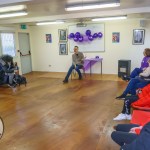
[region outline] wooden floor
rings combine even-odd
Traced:
[[[76,79],[71,80],[68,84],[62,84],[62,81],[65,74],[61,73],[43,73],[35,72],[26,75],[28,82],[27,87],[23,86],[13,89],[6,87],[0,87],[0,115],[3,119],[5,124],[5,132],[3,137],[0,141],[0,150],[119,150],[119,147],[111,140],[110,135],[113,130],[113,124],[124,123],[111,120],[121,111],[122,101],[115,100],[115,97],[123,91],[127,83],[121,80],[115,75],[96,75],[88,76],[80,81]]]

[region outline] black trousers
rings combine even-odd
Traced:
[[[122,112],[124,114],[130,114],[131,113],[131,109],[130,105],[134,102],[138,100],[138,96],[136,95],[132,95],[130,96],[126,96],[125,98],[123,107]]]
[[[130,129],[134,127],[139,127],[139,125],[135,124],[118,124],[116,128],[116,129],[117,130],[112,132],[111,137],[113,140],[114,141],[119,145],[122,146],[125,144],[129,144],[133,141],[139,136],[133,133],[129,133]]]

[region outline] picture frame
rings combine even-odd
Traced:
[[[52,35],[51,34],[47,34],[45,35],[46,39],[46,43],[52,43]]]
[[[133,32],[133,45],[143,45],[144,44],[145,34],[145,29],[134,29]]]
[[[67,43],[59,43],[59,55],[68,55],[68,48]]]
[[[67,42],[67,29],[60,29],[58,30],[59,36],[59,42]]]
[[[112,35],[112,43],[119,43],[120,41],[120,32],[113,32]]]

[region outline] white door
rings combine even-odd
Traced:
[[[21,62],[22,74],[24,74],[28,73],[32,71],[31,59],[30,46],[29,34],[27,33],[19,33],[19,47]]]

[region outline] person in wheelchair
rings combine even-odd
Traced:
[[[15,87],[17,85],[13,82],[14,76],[14,71],[15,69],[13,61],[13,57],[9,55],[3,55],[0,59],[0,77],[1,81],[0,83],[3,84],[7,84],[11,87]]]

